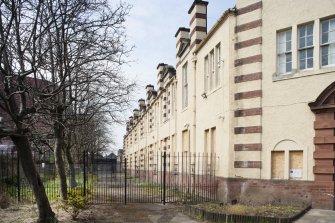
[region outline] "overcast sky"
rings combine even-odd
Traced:
[[[136,101],[141,98],[145,98],[145,85],[152,84],[156,87],[156,68],[159,63],[166,63],[175,66],[175,60],[176,50],[175,46],[176,42],[174,36],[179,27],[188,27],[190,17],[187,13],[194,0],[124,0],[133,6],[130,12],[126,25],[129,45],[134,45],[135,47],[129,58],[132,62],[124,67],[124,73],[128,79],[135,80],[138,86],[135,96]],[[235,0],[209,0],[208,11],[208,31],[227,9],[235,6]],[[122,148],[123,135],[125,134],[125,126],[118,126],[113,129],[114,138],[116,145],[116,149]],[[130,110],[127,114],[131,115]]]

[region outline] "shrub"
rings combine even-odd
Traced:
[[[74,189],[70,189],[68,193],[68,200],[66,201],[64,201],[63,209],[69,213],[70,213],[73,220],[75,220],[81,211],[86,207],[87,203],[87,198],[82,194],[82,190],[78,188],[72,188]]]

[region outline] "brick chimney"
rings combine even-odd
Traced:
[[[207,8],[208,2],[206,1],[199,0],[195,0],[189,10],[188,13],[189,14],[191,19],[190,22],[190,50],[195,49],[196,46],[206,37],[207,33]]]

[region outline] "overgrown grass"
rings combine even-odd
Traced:
[[[307,207],[295,205],[283,205],[277,204],[257,205],[253,206],[249,205],[238,204],[232,205],[224,205],[217,203],[202,203],[195,206],[198,207],[209,212],[215,213],[219,213],[233,215],[242,215],[253,216],[276,217],[290,217],[295,215],[299,213]]]

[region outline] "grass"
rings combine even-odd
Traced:
[[[43,181],[43,184],[49,201],[54,201],[60,198],[60,184],[58,176],[57,178],[50,178],[47,180]],[[13,198],[17,198],[18,194],[18,186],[17,179],[15,179],[10,182],[0,182],[0,191],[1,191],[9,195],[9,196]],[[21,182],[20,193],[21,199],[25,201],[28,201],[33,202],[34,200],[34,195],[30,186],[25,183]],[[97,176],[88,173],[87,178],[87,182],[86,188],[91,188],[93,184],[93,183],[97,181]],[[84,181],[83,179],[83,175],[81,174],[76,175],[77,188],[81,188],[83,190]],[[67,179],[69,182],[69,177]]]
[[[293,205],[287,205],[271,204],[255,206],[239,204],[231,205],[224,205],[217,203],[202,203],[195,206],[201,209],[214,213],[219,213],[233,215],[259,216],[270,217],[290,217],[295,215],[299,213],[306,208],[301,206]]]

